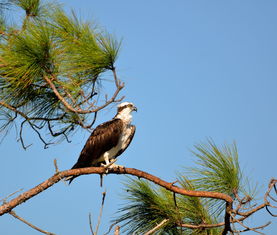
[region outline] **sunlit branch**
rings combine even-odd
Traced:
[[[244,220],[257,211],[265,207],[265,203],[255,208],[249,212],[242,213],[236,210],[232,210],[233,199],[229,195],[217,192],[201,191],[188,190],[174,185],[173,183],[167,182],[155,176],[143,171],[132,168],[115,168],[109,169],[107,173],[107,169],[103,167],[91,167],[87,168],[73,169],[59,172],[56,169],[56,173],[51,177],[45,181],[31,189],[23,193],[17,197],[7,202],[5,201],[3,205],[0,208],[0,216],[11,211],[16,207],[24,202],[28,200],[52,186],[61,180],[70,176],[77,176],[89,174],[125,174],[136,176],[150,181],[174,193],[194,197],[214,198],[215,199],[224,200],[226,204],[225,218],[223,222],[215,224],[197,224],[199,225],[191,224],[183,224],[181,223],[177,226],[184,227],[194,229],[207,229],[211,228],[224,226],[222,233],[227,235],[228,231],[232,232],[230,226],[231,223],[238,223],[242,226]],[[272,179],[267,192],[266,195],[268,195],[276,183],[276,179]],[[263,226],[255,228],[245,227],[245,229],[256,230]],[[240,218],[236,218],[237,215],[242,217]]]
[[[170,220],[168,219],[164,219],[164,220],[152,229],[144,234],[145,235],[150,235],[157,231],[165,225],[163,224],[165,224]]]
[[[15,198],[1,206],[0,207],[0,216],[10,211],[17,206],[35,196],[58,182],[63,178],[70,176],[76,176],[88,174],[106,174],[106,168],[102,167],[91,167],[87,168],[73,169],[59,172],[40,184]],[[132,168],[117,168],[115,169],[109,169],[108,174],[127,174],[135,176],[149,180],[173,192],[184,195],[188,196],[197,197],[201,197],[214,198],[226,201],[228,203],[232,204],[233,200],[230,196],[225,194],[216,192],[200,191],[196,191],[188,190],[172,185],[172,183],[167,182],[157,177],[146,172],[142,171]]]
[[[44,76],[45,81],[46,81],[57,97],[60,100],[67,110],[73,112],[77,114],[85,114],[97,112],[100,110],[104,109],[106,107],[110,104],[114,102],[118,102],[122,100],[124,98],[122,98],[118,100],[116,99],[120,91],[120,90],[124,88],[124,83],[121,83],[118,79],[116,75],[115,70],[113,70],[115,84],[116,86],[116,90],[111,98],[105,102],[106,103],[101,106],[97,107],[95,107],[93,103],[91,106],[86,109],[75,108],[67,102],[67,101],[60,93],[52,81],[53,80],[55,80],[55,78],[51,79],[47,76]]]

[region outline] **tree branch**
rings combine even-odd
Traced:
[[[93,232],[92,224],[91,213],[89,213],[89,224],[91,235],[94,235],[94,230]]]
[[[66,101],[66,100],[60,93],[52,81],[48,76],[44,76],[44,78],[45,80],[53,91],[57,98],[60,100],[67,110],[77,114],[85,114],[97,112],[100,110],[104,109],[106,107],[110,104],[114,102],[116,102],[116,98],[120,91],[120,90],[124,88],[124,83],[120,83],[120,82],[117,78],[115,71],[115,69],[113,69],[114,78],[116,87],[116,90],[111,98],[104,103],[103,105],[96,108],[90,109],[93,107],[90,107],[86,109],[75,108]],[[124,98],[122,98],[117,101],[120,101]]]
[[[165,224],[170,220],[168,219],[164,219],[164,220],[152,229],[144,234],[145,235],[150,235],[157,231],[158,230]]]
[[[97,235],[98,231],[101,221],[103,211],[105,200],[106,195],[106,191],[105,190],[102,194],[102,198],[101,207],[99,212],[98,221],[96,227],[95,231],[96,230],[94,234]]]
[[[44,230],[43,230],[27,221],[21,217],[17,215],[14,211],[10,211],[9,214],[12,215],[12,216],[26,224],[32,228],[42,233],[49,235],[55,235],[54,233],[48,232]]]
[[[212,198],[226,201],[226,205],[225,218],[223,222],[216,224],[200,224],[196,225],[184,224],[180,224],[177,226],[184,227],[195,229],[201,229],[217,227],[224,226],[222,233],[223,235],[228,233],[228,231],[232,232],[231,227],[231,223],[237,223],[241,224],[245,219],[257,211],[265,207],[268,204],[264,203],[262,205],[258,206],[249,212],[243,213],[232,209],[233,199],[229,195],[221,193],[216,192],[202,191],[196,191],[184,189],[174,185],[146,172],[137,169],[131,168],[121,168],[123,167],[109,169],[107,173],[107,169],[104,167],[90,167],[86,168],[74,169],[57,172],[51,177],[40,184],[27,191],[23,193],[17,197],[7,202],[5,201],[0,207],[0,216],[6,213],[10,213],[13,209],[24,202],[28,200],[52,186],[57,183],[64,178],[71,176],[77,176],[90,174],[126,174],[136,176],[150,181],[174,193],[182,194],[186,196]],[[270,184],[269,189],[265,194],[269,195],[270,191],[276,183],[276,179],[274,179],[270,182],[275,182]],[[243,217],[236,219],[235,216],[238,215]],[[252,229],[247,227],[246,229]],[[254,228],[255,231],[258,228]]]
[[[0,208],[0,216],[11,211],[14,208],[52,186],[58,182],[62,179],[71,176],[76,176],[90,174],[106,174],[106,168],[102,167],[91,167],[87,168],[83,168],[62,171],[55,174],[51,177],[40,184],[29,190],[23,193],[17,197],[3,204]],[[196,191],[188,190],[172,185],[172,183],[167,182],[157,177],[146,172],[142,171],[132,168],[114,168],[109,170],[107,174],[127,174],[135,176],[149,180],[173,192],[187,196],[213,198],[223,200],[232,205],[233,200],[230,196],[225,194],[216,192],[200,191]]]

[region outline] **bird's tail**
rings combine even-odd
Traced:
[[[68,184],[69,186],[71,183],[77,176],[70,176],[66,178],[65,177],[65,181],[69,181]]]
[[[65,181],[69,181],[68,184],[69,186],[73,180],[77,177],[79,176],[69,176],[65,178]],[[71,169],[81,168],[80,167],[77,162]]]

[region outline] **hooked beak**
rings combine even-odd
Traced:
[[[132,110],[137,112],[137,107],[134,106],[133,108],[134,109]]]

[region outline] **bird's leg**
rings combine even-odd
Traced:
[[[111,159],[110,161],[107,155],[104,155],[104,159],[106,164],[102,164],[104,163],[100,164],[107,169],[106,173],[108,173],[108,169],[111,168],[109,169],[116,168],[124,168],[124,166],[118,165],[114,163],[118,160],[116,159]]]
[[[111,164],[110,168],[126,168],[124,166],[120,165],[118,165],[114,163],[117,159],[112,159],[114,160],[112,166]]]
[[[113,159],[109,160],[109,158],[107,154],[104,154],[104,160],[106,164],[101,163],[101,167],[102,165],[105,169],[106,167],[106,173],[108,173],[108,169],[111,168],[113,168],[113,165],[116,160],[117,159]]]

